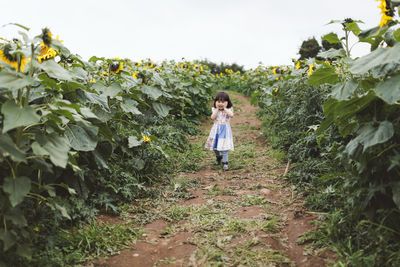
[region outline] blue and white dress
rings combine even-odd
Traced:
[[[230,118],[225,111],[218,111],[217,116],[212,127],[208,138],[206,142],[205,147],[211,150],[224,151],[233,151],[234,149],[233,139],[232,132],[230,124]],[[215,109],[213,106],[212,111],[213,113]],[[233,112],[233,108],[229,109]]]

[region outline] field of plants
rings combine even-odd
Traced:
[[[39,36],[28,36],[29,29],[21,25],[18,38],[11,40],[1,39],[0,50],[0,220],[0,266],[61,266],[65,263],[79,263],[91,258],[82,258],[82,251],[75,250],[86,240],[109,232],[95,243],[115,244],[102,251],[100,247],[87,247],[91,255],[110,255],[126,244],[124,239],[140,238],[140,229],[122,225],[99,225],[94,222],[100,213],[120,214],[126,204],[141,198],[152,198],[161,192],[150,189],[156,184],[168,187],[176,173],[183,170],[196,170],[195,158],[187,156],[194,150],[187,137],[198,133],[200,120],[210,113],[210,102],[215,92],[221,90],[233,90],[250,97],[253,104],[258,106],[258,116],[263,121],[262,133],[276,151],[283,154],[290,170],[284,181],[295,186],[297,193],[304,196],[306,207],[320,216],[315,229],[302,237],[314,248],[329,248],[337,255],[336,266],[400,266],[400,68],[400,31],[395,13],[399,9],[400,1],[379,0],[382,17],[381,24],[371,29],[361,30],[362,22],[348,18],[330,22],[342,25],[343,33],[330,33],[322,37],[322,48],[314,38],[304,42],[300,52],[301,58],[290,66],[263,66],[247,71],[236,65],[216,65],[210,62],[154,62],[149,59],[135,62],[128,59],[92,57],[87,61],[69,51],[46,27]],[[371,53],[355,60],[351,55],[350,35],[356,36],[358,40],[371,45]]]

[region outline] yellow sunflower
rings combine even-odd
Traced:
[[[40,44],[41,48],[41,54],[37,57],[37,61],[38,59],[39,63],[42,63],[42,61],[47,60],[53,58],[57,55],[57,52],[52,48],[47,45],[43,42]]]
[[[123,71],[123,62],[117,62],[113,63],[110,67],[110,72],[113,73],[119,73],[122,69]]]
[[[147,136],[142,136],[143,140],[148,143],[152,142],[151,141],[151,139]]]
[[[389,8],[388,8],[387,4],[387,0],[377,0],[375,1],[380,1],[380,3],[378,7],[379,8],[381,9],[381,13],[382,15],[381,20],[379,26],[381,27],[385,26],[388,22],[389,21],[393,19],[393,11]]]
[[[20,57],[20,55],[13,55],[9,52],[11,52],[11,46],[12,45],[8,44],[4,46],[3,50],[0,50],[0,60],[14,67],[16,71],[24,72],[23,71],[26,65],[30,60],[30,58],[26,58],[25,56],[22,56],[18,63],[18,57]]]
[[[313,72],[315,69],[315,64],[311,64],[310,63],[309,68],[307,75],[310,76],[311,76]]]
[[[42,28],[42,33],[41,37],[43,41],[43,43],[47,45],[48,46],[50,46],[52,39],[52,34],[48,28],[44,28],[43,30]]]

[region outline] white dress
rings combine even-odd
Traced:
[[[230,123],[230,118],[225,111],[218,111],[217,116],[212,127],[208,138],[206,142],[205,147],[211,150],[224,151],[234,150],[233,137],[231,128]],[[213,107],[212,112],[216,109]],[[233,112],[233,108],[229,109]]]

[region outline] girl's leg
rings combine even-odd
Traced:
[[[215,165],[219,165],[220,164],[223,157],[222,156],[220,152],[221,151],[219,151],[215,149],[214,150],[216,157]]]
[[[229,169],[228,164],[228,151],[221,151],[222,157],[223,170],[225,171]]]
[[[228,163],[228,151],[221,151],[222,157],[222,161],[226,163]]]

